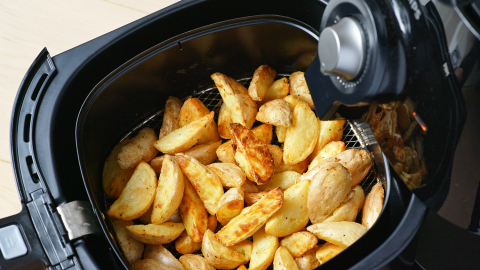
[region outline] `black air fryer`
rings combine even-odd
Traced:
[[[287,1],[222,1],[216,0],[182,1],[63,53],[51,58],[46,48],[41,52],[28,71],[19,89],[12,114],[11,136],[13,165],[23,209],[19,214],[0,220],[0,228],[15,228],[26,245],[27,252],[12,259],[0,254],[0,269],[129,269],[128,265],[113,236],[106,214],[109,202],[103,193],[101,176],[104,162],[111,150],[121,139],[158,116],[168,96],[186,97],[199,95],[214,85],[209,76],[214,72],[221,72],[240,81],[248,78],[259,65],[268,64],[280,74],[304,71],[319,116],[326,120],[337,111],[348,119],[359,119],[368,102],[412,99],[418,106],[417,113],[429,127],[425,137],[425,156],[429,172],[421,187],[410,191],[394,171],[380,152],[375,153],[388,190],[382,215],[366,234],[346,250],[323,265],[320,269],[335,269],[420,268],[415,256],[425,250],[418,250],[417,233],[428,211],[437,212],[448,192],[453,156],[465,119],[465,109],[450,50],[441,17],[432,1],[423,5],[415,0],[387,1],[333,0],[329,3],[315,0]],[[374,138],[366,136],[367,148],[375,147]],[[478,265],[478,260],[473,257],[463,265]],[[468,58],[466,51],[458,53],[460,60]],[[362,123],[353,121],[352,127],[362,129]],[[466,78],[471,69],[463,72]]]

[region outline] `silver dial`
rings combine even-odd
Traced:
[[[347,80],[353,80],[360,74],[363,68],[365,44],[363,29],[356,19],[349,17],[342,18],[337,24],[325,28],[320,35],[318,47],[318,51],[320,62],[321,72],[326,75],[342,76]]]

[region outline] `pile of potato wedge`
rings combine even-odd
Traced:
[[[248,89],[236,80],[220,73],[210,75],[223,100],[216,123],[213,114],[198,98],[188,98],[183,102],[175,97],[169,97],[165,106],[162,128],[158,131],[145,127],[131,138],[124,140],[115,146],[106,160],[103,173],[103,187],[105,195],[116,199],[107,213],[115,232],[117,242],[132,269],[237,269],[264,270],[271,266],[275,269],[313,269],[331,259],[357,240],[374,224],[383,207],[384,191],[381,183],[377,183],[366,197],[360,184],[373,167],[373,157],[367,150],[347,149],[342,139],[345,120],[321,121],[317,118],[309,90],[302,72],[295,72],[288,78],[276,79],[276,71],[267,65],[262,65],[255,71]],[[360,211],[362,223],[355,222]],[[273,144],[274,135],[279,143]]]

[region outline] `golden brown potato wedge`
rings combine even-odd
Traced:
[[[188,235],[186,231],[184,231],[175,241],[175,247],[178,252],[182,254],[191,254],[201,249],[202,243],[203,242],[194,242]],[[217,220],[215,216],[209,216],[208,218],[207,225],[207,229],[212,230],[210,231],[215,231],[217,226]]]
[[[272,140],[273,134],[273,130],[272,125],[268,124],[261,124],[251,129],[251,130],[257,139],[258,139],[265,144],[270,144]]]
[[[216,142],[212,142],[205,144],[197,145],[191,148],[184,152],[184,154],[185,154],[192,157],[196,159],[201,163],[205,165],[211,164],[213,162],[217,159],[217,155],[216,152],[222,143],[222,141],[220,140]]]
[[[248,240],[244,240],[244,241],[230,247],[231,248],[245,256],[245,262],[246,262],[250,261],[252,253],[253,246],[253,242],[252,242]]]
[[[294,171],[300,173],[298,174],[302,174],[306,171],[308,167],[308,160],[305,160],[293,165],[287,164],[283,162],[283,158],[280,166],[275,170],[275,174],[287,171]]]
[[[223,187],[230,188],[236,187],[237,188],[241,188],[243,184],[244,184],[246,180],[246,176],[242,169],[236,165],[231,163],[213,163],[207,166],[207,167],[216,173],[222,183]]]
[[[238,267],[237,270],[249,270],[244,266],[246,265],[242,265]]]
[[[185,181],[185,190],[183,198],[179,208],[185,229],[189,237],[195,242],[201,242],[204,234],[207,229],[207,220],[208,218],[206,209],[203,203],[200,199],[195,189],[189,181]]]
[[[258,192],[250,193],[245,193],[244,197],[245,201],[245,203],[249,206],[250,206],[262,199],[269,191],[262,191]]]
[[[276,99],[271,101],[267,102],[260,107],[258,112],[256,116],[256,120],[258,121],[276,126],[289,127],[293,126],[292,118],[293,118],[292,114],[292,110],[290,108],[289,103],[282,99]]]
[[[232,219],[236,216],[240,214],[244,207],[244,191],[240,188],[231,188],[223,195],[218,204],[217,212],[216,214],[218,222],[225,226]]]
[[[218,123],[218,132],[220,137],[224,139],[230,139],[230,133],[229,128],[231,123],[233,123],[231,117],[230,113],[226,108],[226,103],[223,103],[221,107],[219,112]]]
[[[118,198],[129,180],[134,172],[134,168],[128,169],[121,169],[117,161],[118,152],[119,153],[123,146],[127,145],[131,141],[128,138],[123,140],[118,144],[114,147],[110,154],[107,158],[104,165],[102,176],[102,181],[103,189],[106,195],[114,198]]]
[[[144,259],[152,259],[156,261],[160,262],[166,266],[167,267],[178,270],[184,270],[184,268],[182,264],[178,261],[178,259],[173,256],[172,253],[165,248],[161,245],[147,245],[145,249],[144,255]]]
[[[149,164],[158,176],[160,175],[163,161],[164,159],[164,155],[160,156],[158,156],[151,160]]]
[[[107,212],[108,215],[116,219],[125,220],[132,220],[138,218],[148,211],[154,199],[155,191],[157,184],[157,178],[155,173],[148,163],[141,161],[136,168],[131,178],[122,192],[119,198],[112,204]]]
[[[367,230],[365,227],[358,223],[345,221],[335,222],[320,223],[312,225],[306,228],[310,232],[311,232],[321,239],[336,245],[344,248],[348,247],[361,237]]]
[[[160,176],[158,181],[151,219],[151,223],[158,224],[165,222],[176,212],[182,200],[184,192],[185,182],[183,173],[175,159],[171,156],[165,155]]]
[[[195,98],[188,98],[184,103],[180,111],[179,123],[181,127],[182,127],[208,114],[210,111],[199,99]],[[199,138],[198,144],[207,144],[211,142],[216,142],[220,140],[220,135],[219,137],[217,129],[217,125],[214,120],[207,126],[206,130],[200,139]]]
[[[283,194],[281,189],[278,188],[271,191],[262,198],[261,200],[249,207],[244,209],[241,214],[232,219],[226,226],[216,233],[215,237],[226,246],[232,246],[242,241],[251,236],[260,228],[265,224],[267,220],[281,208],[283,201]]]
[[[235,164],[235,152],[232,145],[232,141],[230,140],[217,147],[216,154],[219,160],[225,163],[231,163]]]
[[[257,185],[253,182],[247,179],[243,185],[242,186],[242,190],[246,193],[258,192],[259,190]]]
[[[266,183],[274,173],[274,161],[267,145],[266,145],[256,138],[252,131],[249,130],[245,127],[237,123],[231,123],[231,133],[233,149],[235,150],[235,159],[240,168],[246,173],[247,178],[259,184]]]
[[[266,233],[264,229],[260,228],[253,236],[253,244],[252,253],[249,266],[249,270],[265,270],[273,262],[276,250],[278,249],[279,245],[278,237],[272,236]]]
[[[284,163],[292,165],[307,159],[307,158],[312,152],[317,142],[319,135],[318,121],[314,113],[305,102],[301,101],[295,106],[293,113],[293,127],[289,127],[287,130],[284,146],[284,152],[283,159]]]
[[[366,197],[364,207],[363,205],[362,220],[362,225],[368,229],[372,227],[378,218],[383,208],[384,198],[384,191],[381,181],[373,186],[371,190]]]
[[[129,221],[113,220],[112,218],[111,222],[113,226],[116,238],[123,253],[128,263],[131,264],[141,259],[144,251],[144,244],[136,240],[129,235],[126,230],[126,227],[130,225],[134,225],[134,221]]]
[[[323,264],[329,260],[337,255],[345,249],[346,248],[342,247],[327,242],[317,249],[316,253],[316,257],[318,261],[322,264]]]
[[[315,109],[315,108],[309,89],[304,76],[304,72],[298,71],[291,74],[289,79],[290,81],[290,94],[298,97],[309,105],[311,109]]]
[[[257,107],[256,103],[252,100],[248,93],[247,89],[241,84],[235,80],[223,74],[217,72],[211,75],[211,76],[221,95],[224,103],[227,105],[225,110],[229,112],[232,123],[238,123],[250,129],[255,121],[255,117],[257,112]]]
[[[305,231],[301,231],[292,234],[288,236],[281,240],[280,245],[286,247],[292,256],[296,258],[302,256],[306,252],[316,246],[318,241],[317,237],[313,234],[309,232]]]
[[[179,128],[180,128],[179,121],[179,116],[182,105],[182,102],[176,97],[171,96],[167,99],[164,111],[162,126],[159,133],[159,138],[161,138],[171,132]]]
[[[149,244],[156,245],[166,244],[171,242],[177,238],[185,229],[184,225],[181,223],[176,223],[167,222],[160,224],[136,225],[130,225],[126,227],[128,234],[135,239],[143,243]]]
[[[284,143],[286,135],[287,129],[289,128],[285,127],[277,126],[275,127],[275,131],[277,138],[278,142],[280,143]]]
[[[268,234],[280,237],[284,237],[301,230],[308,224],[309,219],[307,205],[308,194],[310,185],[310,181],[303,181],[293,185],[285,190],[283,204],[279,211],[276,212],[266,223],[265,230]]]
[[[145,127],[139,131],[137,135],[132,138],[125,146],[123,146],[117,156],[117,160],[120,168],[125,169],[134,168],[138,165],[140,161],[148,162],[154,158],[157,155],[158,151],[152,144],[157,140],[157,136],[153,129],[148,127]]]
[[[299,177],[300,177],[300,173],[293,171],[287,171],[283,172],[274,174],[270,180],[266,184],[259,186],[259,190],[265,191],[266,190],[271,190],[278,187],[282,188],[282,190],[285,190],[291,186],[295,184],[295,180]]]
[[[187,155],[181,154],[177,154],[176,159],[183,172],[188,179],[194,187],[208,212],[212,215],[216,214],[218,203],[224,194],[222,183],[217,175],[207,167],[194,158]]]
[[[273,266],[275,270],[298,270],[298,266],[297,266],[295,261],[291,254],[289,252],[287,248],[283,246],[280,246],[277,250],[275,254],[274,259]]]
[[[269,144],[268,146],[267,144],[270,153],[273,159],[274,163],[274,169],[279,168],[283,161],[283,150],[278,146]]]
[[[257,102],[258,106],[262,105],[266,102],[276,99],[282,99],[288,95],[289,93],[289,83],[288,79],[284,77],[273,82],[273,83],[269,88],[265,94],[264,98],[260,101]]]
[[[355,221],[358,214],[362,208],[365,200],[364,192],[361,186],[357,185],[353,190],[354,194],[352,198],[348,201],[344,202],[338,207],[326,218],[324,222],[354,221]]]
[[[202,254],[209,264],[218,269],[233,269],[246,262],[244,255],[238,252],[231,248],[225,246],[214,237],[214,233],[208,229],[204,236],[202,243]]]
[[[161,269],[170,270],[174,270],[177,269],[166,265],[161,262],[151,259],[146,258],[138,261],[133,264],[131,268],[133,270],[154,270]]]
[[[180,257],[179,260],[182,264],[184,266],[185,270],[215,270],[215,268],[208,263],[205,258],[199,255],[189,254],[185,254]]]
[[[160,139],[154,143],[155,148],[162,152],[166,154],[173,154],[181,152],[187,150],[197,143],[202,136],[206,129],[212,121],[214,116],[214,112],[210,112],[210,113],[182,127],[171,132]]]
[[[323,147],[323,148],[319,153],[311,162],[309,165],[309,170],[317,165],[323,160],[337,155],[344,151],[346,151],[345,143],[342,141],[332,141]]]
[[[327,144],[333,141],[341,141],[343,135],[343,131],[346,120],[337,120],[325,121],[317,120],[319,124],[319,137],[314,149],[310,157],[310,160],[314,159]]]
[[[267,65],[262,65],[258,67],[254,73],[253,77],[248,89],[248,93],[251,98],[256,101],[261,101],[270,87],[273,83],[276,76],[276,71]]]
[[[316,257],[316,253],[317,247],[315,247],[306,252],[301,256],[297,258],[295,258],[295,261],[299,269],[300,270],[310,270],[320,266],[320,262],[318,261]]]
[[[349,149],[331,158],[326,160],[337,162],[341,164],[351,173],[352,177],[352,187],[353,187],[361,183],[366,176],[371,170],[373,166],[373,160],[372,155],[369,151],[365,150],[353,149]]]
[[[310,187],[308,191],[308,203],[307,201],[308,215],[312,224],[323,222],[344,200],[351,189],[352,178],[349,172],[341,164],[334,162],[326,162],[319,165],[320,168],[317,174],[312,178]]]

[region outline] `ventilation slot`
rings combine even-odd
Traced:
[[[35,101],[38,95],[40,90],[46,79],[48,74],[42,74],[42,75],[39,80],[32,94],[31,98],[34,102]]]
[[[30,128],[31,118],[31,114],[27,114],[25,118],[24,125],[24,132],[23,136],[24,138],[24,142],[29,142],[30,140]]]
[[[39,178],[34,165],[33,160],[31,156],[27,156],[26,160],[27,162],[28,169],[34,183],[38,183],[39,182]]]

